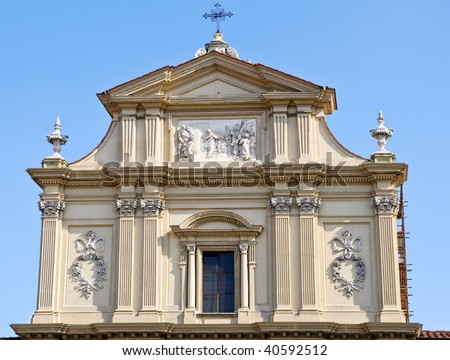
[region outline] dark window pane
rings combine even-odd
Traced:
[[[224,253],[219,253],[219,268],[221,272],[234,272],[234,254],[231,252],[222,252]]]
[[[220,278],[219,288],[219,292],[222,293],[230,293],[234,292],[234,274],[232,273],[224,273]]]
[[[214,295],[208,294],[204,294],[203,297],[203,312],[217,312],[217,297],[215,293]]]
[[[234,310],[234,294],[221,294],[219,300],[220,298],[220,312],[233,312]]]
[[[217,279],[218,281],[217,273],[204,273],[203,284],[203,292],[207,294],[216,294],[217,292]]]
[[[203,252],[203,312],[234,312],[234,252]]]

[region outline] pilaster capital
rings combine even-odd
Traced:
[[[186,244],[186,249],[189,255],[195,255],[196,247],[196,245],[194,244],[188,244],[187,246]]]
[[[292,203],[292,197],[288,196],[271,196],[269,200],[269,207],[271,207],[274,215],[286,215],[290,214],[291,207]]]
[[[65,208],[65,203],[64,201],[56,200],[43,200],[38,203],[39,210],[42,212],[42,217],[51,218],[63,218],[63,216]]]
[[[300,215],[313,214],[318,214],[319,208],[321,204],[321,200],[319,197],[315,196],[313,197],[297,197],[296,200]]]
[[[119,217],[130,217],[135,215],[138,204],[138,200],[136,199],[117,199],[116,202],[116,208],[118,212]]]
[[[149,199],[145,200],[141,200],[140,202],[140,206],[143,210],[144,214],[144,216],[149,217],[156,217],[160,215],[161,211],[165,209],[165,200],[161,199]]]
[[[371,204],[376,214],[397,214],[400,204],[400,200],[395,196],[373,196],[371,199]]]
[[[247,244],[249,243],[243,243],[239,244],[239,249],[241,254],[247,254],[249,245]]]

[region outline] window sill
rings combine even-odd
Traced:
[[[216,317],[223,318],[231,318],[236,317],[239,315],[235,312],[233,312],[227,313],[220,312],[218,313],[197,313],[198,316],[205,317],[213,317],[218,318]]]

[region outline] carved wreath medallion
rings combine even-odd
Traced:
[[[88,300],[93,292],[103,288],[102,282],[106,280],[106,266],[102,254],[105,248],[105,243],[103,239],[96,239],[96,233],[92,231],[88,231],[85,235],[86,238],[80,237],[76,240],[75,245],[76,251],[80,254],[75,260],[71,267],[72,271],[72,280],[79,284],[74,288],[81,292],[81,296]],[[95,264],[94,275],[89,278],[83,274],[83,264],[88,262],[92,260]]]
[[[335,289],[343,291],[344,295],[348,298],[352,297],[355,289],[358,291],[364,288],[363,282],[364,283],[366,275],[366,266],[360,257],[358,257],[352,252],[360,252],[362,247],[361,239],[357,238],[353,239],[352,234],[348,231],[344,231],[341,237],[335,236],[332,240],[332,250],[337,253],[342,252],[344,253],[338,257],[331,263],[332,276],[332,280],[335,285]],[[342,265],[347,262],[350,262],[354,264],[355,268],[355,276],[351,279],[346,279],[341,273]]]

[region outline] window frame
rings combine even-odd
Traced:
[[[233,244],[232,246],[206,246],[197,243],[196,258],[196,307],[199,314],[205,315],[236,314],[240,305],[240,286],[241,282],[240,265],[240,254],[238,245]],[[233,253],[234,287],[234,308],[232,312],[203,312],[203,253],[205,252],[229,252]]]

